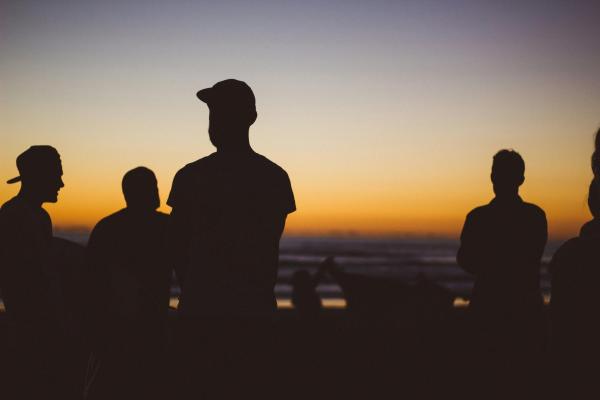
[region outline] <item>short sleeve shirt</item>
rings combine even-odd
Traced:
[[[472,298],[473,304],[493,304],[503,308],[514,305],[524,309],[523,302],[529,302],[537,306],[540,301],[540,274],[541,260],[547,240],[547,223],[544,211],[535,205],[523,202],[520,198],[513,202],[501,202],[494,200],[488,205],[477,208],[468,215],[461,237],[461,251],[479,255]]]
[[[213,304],[210,308],[215,310],[222,306],[228,309],[243,307],[258,310],[274,306],[273,291],[277,275],[279,240],[286,215],[296,210],[294,197],[288,175],[283,169],[263,156],[253,152],[234,158],[216,153],[187,165],[176,174],[167,203],[179,217],[189,223],[190,233],[185,287],[182,293],[180,307],[201,309]],[[214,306],[215,298],[221,300]]]

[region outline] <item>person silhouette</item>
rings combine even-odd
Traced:
[[[323,276],[327,271],[328,263],[322,263],[314,276],[313,276],[306,270],[299,270],[294,273],[291,280],[292,288],[292,297],[291,295],[292,304],[302,318],[312,318],[317,317],[322,308],[322,301],[316,289]]]
[[[582,226],[579,236],[568,240],[554,254],[549,267],[551,274],[551,343],[552,364],[554,375],[554,388],[562,393],[572,395],[575,389],[583,395],[591,386],[597,391],[596,376],[588,367],[600,357],[600,346],[597,341],[600,334],[600,325],[596,315],[600,305],[594,284],[600,277],[600,215],[600,154],[600,130],[596,137],[596,148],[592,161],[592,166],[595,176],[589,187],[588,198],[588,206],[593,218]]]
[[[294,196],[288,175],[282,168],[252,149],[249,138],[249,131],[257,116],[254,93],[246,83],[233,79],[227,79],[197,93],[197,97],[207,105],[209,110],[208,138],[216,148],[215,152],[185,166],[175,175],[167,204],[172,207],[169,240],[169,250],[181,288],[178,310],[179,317],[177,348],[175,352],[179,357],[177,375],[182,396],[202,390],[207,397],[247,397],[254,391],[264,397],[264,390],[272,389],[275,360],[272,356],[273,331],[269,321],[277,307],[274,290],[278,269],[279,243],[288,214],[296,210]],[[195,384],[199,375],[205,377],[200,388]]]
[[[484,340],[486,346],[507,346],[519,352],[525,347],[535,347],[544,344],[541,331],[543,302],[540,290],[540,274],[541,260],[547,240],[547,223],[544,211],[536,205],[525,203],[519,195],[519,188],[524,183],[525,163],[517,152],[503,149],[494,156],[491,178],[496,197],[487,205],[475,209],[468,214],[461,236],[461,242],[457,257],[458,265],[476,277],[471,297],[470,308]]]
[[[279,241],[284,228],[287,215],[296,209],[290,182],[286,171],[252,149],[249,140],[249,129],[257,117],[254,94],[246,83],[232,78],[217,83],[212,87],[198,91],[197,97],[209,106],[209,138],[217,151],[186,166],[176,173],[167,203],[171,207],[173,252],[181,286],[179,313],[185,316],[270,314],[276,307],[274,291],[278,266]]]
[[[60,355],[66,344],[61,318],[60,300],[60,285],[57,272],[53,267],[52,252],[53,229],[50,216],[42,207],[42,203],[55,203],[58,199],[58,193],[64,185],[62,178],[63,173],[60,156],[55,148],[45,145],[36,145],[31,147],[17,157],[16,164],[20,175],[6,182],[10,184],[21,182],[21,188],[17,195],[2,205],[0,212],[0,288],[8,317],[15,328],[17,339],[15,355],[14,365],[14,379],[9,379],[13,398],[52,398],[56,396],[66,398]],[[26,382],[35,382],[34,386]]]
[[[145,167],[138,167],[127,172],[122,179],[122,188],[127,207],[99,221],[91,232],[87,248],[86,261],[89,275],[90,313],[90,326],[94,355],[100,362],[94,381],[87,383],[88,398],[128,398],[155,395],[158,379],[159,363],[164,351],[172,269],[165,256],[165,241],[169,216],[156,210],[160,205],[156,176],[152,171]]]

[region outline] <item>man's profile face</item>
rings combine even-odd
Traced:
[[[36,188],[36,191],[43,202],[56,203],[58,200],[58,193],[63,186],[64,188],[64,183],[62,179],[63,173],[60,167],[53,171],[49,171],[39,176],[34,179],[34,183]]]

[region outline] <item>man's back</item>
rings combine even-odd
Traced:
[[[580,236],[569,240],[558,249],[551,262],[552,282],[552,309],[553,337],[554,345],[559,347],[564,354],[568,354],[572,357],[580,357],[587,351],[593,348],[597,351],[600,347],[596,345],[599,331],[597,313],[600,303],[596,291],[596,283],[600,277],[600,220],[595,219],[583,226]]]
[[[88,246],[88,262],[93,285],[97,285],[96,302],[107,303],[98,308],[107,308],[108,316],[142,319],[160,319],[167,316],[171,270],[164,255],[164,244],[168,219],[167,215],[154,211],[139,213],[123,209],[101,220],[93,230]]]
[[[461,247],[458,254],[458,262],[466,270],[475,274],[475,284],[472,295],[472,302],[475,307],[492,307],[498,309],[526,309],[527,305],[536,306],[540,303],[539,274],[541,259],[547,239],[547,225],[544,212],[537,206],[523,202],[520,198],[507,201],[494,200],[488,205],[475,209],[468,215],[461,238]]]
[[[168,202],[173,209],[173,224],[176,246],[185,256],[178,262],[183,264],[183,279],[180,309],[184,314],[199,315],[206,314],[267,312],[275,308],[274,289],[277,274],[279,241],[285,222],[286,215],[296,209],[289,179],[285,171],[264,157],[254,152],[233,155],[215,153],[188,165],[177,173]]]

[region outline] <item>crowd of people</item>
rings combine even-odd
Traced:
[[[198,98],[210,107],[209,139],[218,151],[183,167],[175,176],[167,203],[172,209],[170,216],[157,211],[160,204],[155,173],[142,166],[125,173],[121,184],[127,207],[99,221],[91,233],[85,253],[81,302],[84,310],[79,332],[87,350],[83,356],[74,347],[63,317],[64,284],[57,272],[51,220],[42,203],[55,202],[63,185],[60,155],[52,146],[32,146],[17,158],[18,176],[7,183],[21,182],[20,192],[0,209],[0,288],[7,315],[16,333],[13,354],[14,378],[9,381],[14,398],[108,399],[157,397],[167,389],[159,385],[167,368],[166,340],[171,281],[174,275],[180,288],[176,352],[194,368],[179,370],[175,388],[194,388],[199,370],[205,379],[198,395],[225,394],[229,388],[210,379],[231,373],[243,380],[246,388],[263,385],[272,363],[263,356],[269,343],[268,321],[277,307],[274,292],[278,267],[279,243],[288,215],[296,210],[288,173],[250,147],[249,130],[257,117],[254,94],[245,82],[229,79],[197,92]],[[484,348],[496,347],[499,351],[538,354],[539,348],[549,347],[561,366],[570,366],[591,355],[590,349],[600,333],[593,315],[599,301],[594,289],[600,275],[600,130],[592,163],[595,178],[589,188],[589,207],[595,219],[584,225],[579,236],[563,244],[552,260],[551,334],[547,342],[543,297],[540,290],[541,260],[548,237],[546,215],[540,207],[524,202],[518,192],[525,179],[525,161],[516,151],[502,150],[494,156],[491,177],[496,197],[489,204],[475,209],[465,219],[457,263],[476,278],[469,308],[477,327],[476,341]],[[303,312],[313,315],[322,305],[314,290],[325,268],[315,278],[304,272],[294,276],[294,301]],[[83,388],[72,384],[77,374],[85,374]],[[86,359],[87,371],[81,372],[77,360]]]

